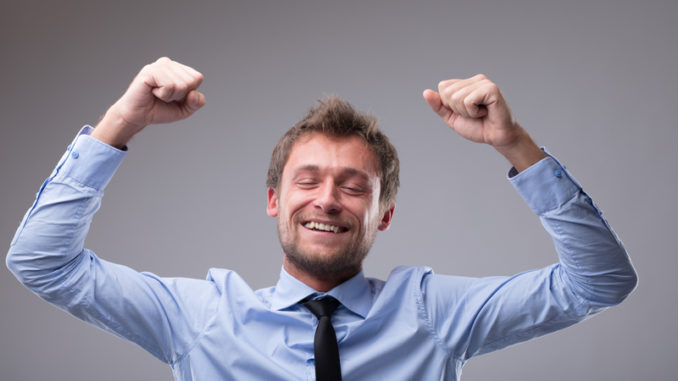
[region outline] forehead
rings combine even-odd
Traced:
[[[371,177],[376,177],[378,173],[377,161],[374,154],[360,137],[356,136],[340,137],[327,135],[320,133],[312,133],[299,138],[293,146],[283,170],[283,177],[303,168],[316,167],[321,170],[336,170],[343,169],[360,171]]]

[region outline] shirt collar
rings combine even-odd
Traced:
[[[275,310],[282,310],[292,306],[304,299],[310,296],[314,297],[329,295],[340,301],[342,305],[351,311],[365,318],[371,307],[373,298],[373,293],[368,280],[365,278],[362,270],[353,277],[326,293],[320,293],[292,276],[282,267],[279,280],[276,286],[271,299],[271,308]]]

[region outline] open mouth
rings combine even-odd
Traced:
[[[335,233],[342,233],[348,230],[347,228],[341,226],[323,223],[318,222],[314,221],[310,221],[303,224],[304,227],[311,230]]]

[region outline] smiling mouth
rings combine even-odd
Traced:
[[[327,232],[338,233],[343,233],[349,229],[343,227],[334,225],[317,222],[313,221],[310,221],[302,225],[307,229]]]

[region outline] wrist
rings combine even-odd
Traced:
[[[91,136],[107,144],[122,150],[136,133],[144,127],[137,126],[133,125],[126,121],[115,109],[115,104],[109,108],[90,135]]]
[[[501,146],[495,146],[495,149],[506,158],[519,173],[537,162],[546,157],[545,153],[540,149],[530,136],[522,127],[518,125],[519,131],[517,138],[512,143]]]

